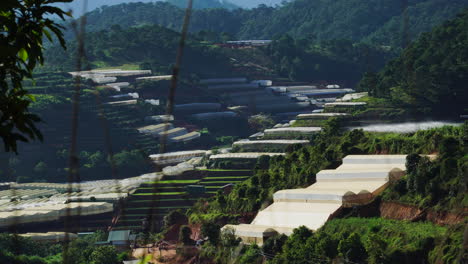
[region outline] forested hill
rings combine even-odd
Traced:
[[[447,22],[436,28],[431,32],[422,34],[420,38],[403,51],[400,57],[388,63],[382,71],[377,74],[368,73],[359,85],[361,89],[369,91],[372,95],[387,98],[399,106],[416,108],[429,116],[444,115],[456,116],[468,113],[468,91],[467,87],[468,79],[468,8],[454,19]]]
[[[400,45],[404,18],[402,1],[388,0],[296,0],[277,7],[262,5],[252,9],[237,9],[233,10],[219,9],[210,9],[194,10],[192,17],[190,30],[194,32],[203,31],[227,32],[237,39],[269,39],[278,34],[288,33],[294,37],[312,36],[318,40],[341,39],[349,39],[355,41],[365,40],[384,45]],[[134,3],[111,6],[89,12],[88,18],[90,31],[105,29],[117,23],[123,27],[138,26],[144,24],[158,24],[176,30],[180,30],[184,13],[182,9],[168,3],[158,2],[154,3]],[[411,38],[416,38],[420,33],[426,31],[459,13],[464,7],[468,7],[468,0],[411,0],[408,6],[408,26]]]
[[[87,2],[87,10],[92,10],[100,8],[104,6],[110,6],[117,5],[125,3],[140,3],[163,2],[168,2],[176,6],[183,7],[185,8],[187,0],[93,0]],[[203,0],[199,1],[194,1],[194,9],[215,8],[222,8],[231,9],[240,8],[240,6],[235,4],[228,0]],[[84,0],[75,0],[70,3],[57,3],[56,6],[66,9],[72,9],[75,17],[80,17],[83,13],[83,8]]]
[[[100,31],[87,34],[85,41],[86,59],[90,65],[84,66],[93,68],[107,66],[116,66],[126,64],[138,64],[144,68],[153,70],[156,73],[169,74],[171,71],[171,66],[174,62],[180,39],[180,33],[158,26],[145,26],[128,28],[124,29],[117,25],[115,25],[106,30]],[[192,73],[214,73],[225,70],[230,65],[227,57],[221,55],[215,47],[201,45],[190,37],[186,44],[184,54],[183,69]],[[76,63],[77,46],[75,42],[70,42],[66,51],[57,47],[53,47],[47,50],[45,54],[46,58],[46,66],[52,69],[68,71],[73,70]]]
[[[196,9],[201,9],[218,8],[235,9],[241,7],[234,4],[231,1],[227,0],[204,0],[200,1],[194,1],[193,4],[193,8]],[[186,8],[187,6],[187,0],[167,0],[169,3],[182,8]]]

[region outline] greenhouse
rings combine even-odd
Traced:
[[[195,132],[191,132],[184,135],[171,138],[171,142],[185,142],[193,140],[201,137],[201,134],[199,132],[193,131]]]
[[[121,101],[109,102],[105,104],[112,105],[133,105],[137,104],[138,101],[136,100],[123,100],[125,101]]]
[[[187,134],[187,130],[184,128],[179,127],[175,128],[165,131],[159,133],[158,136],[162,138],[166,137],[167,139],[171,139],[175,137],[181,136]]]
[[[51,196],[57,193],[57,191],[52,189],[10,189],[8,190],[0,191],[0,199],[32,199],[40,197],[44,197]]]
[[[126,82],[122,82],[118,83],[109,83],[105,85],[107,86],[114,89],[115,91],[120,92],[122,88],[125,88],[130,86],[130,83]]]
[[[69,190],[75,191],[79,191],[81,185],[76,183],[69,184],[65,183],[22,183],[20,184],[15,184],[11,185],[12,190],[13,189],[31,189],[29,190],[36,189],[49,189],[56,190],[59,192],[65,192]]]
[[[266,86],[272,86],[273,82],[270,80],[255,80],[250,83],[261,85],[260,86],[268,87]]]
[[[141,127],[137,129],[140,133],[157,135],[162,132],[166,130],[169,130],[173,128],[173,125],[170,123],[162,123],[164,124],[151,125],[143,127]]]
[[[406,168],[406,155],[349,155],[343,159],[343,164],[334,170],[322,170],[317,175],[317,182],[307,188],[284,190],[280,190],[274,194],[274,203],[265,209],[259,212],[250,225],[228,225],[223,228],[233,228],[237,236],[242,238],[245,243],[263,243],[264,239],[276,231],[290,236],[292,229],[303,226],[313,230],[317,230],[333,217],[340,208],[368,204],[387,187],[389,183],[402,177]]]
[[[238,141],[233,143],[233,146],[265,146],[263,145],[272,146],[270,145],[277,146],[287,145],[286,146],[297,144],[305,145],[310,143],[310,141],[306,140],[256,140],[254,141],[244,140],[242,141]]]
[[[78,238],[78,235],[74,233],[56,232],[48,232],[46,233],[31,233],[19,234],[19,236],[28,238],[34,241],[43,242],[41,241],[59,243],[64,242],[68,240],[74,240]]]
[[[172,79],[172,75],[165,75],[161,76],[156,76],[140,77],[136,78],[136,81],[157,81],[166,80],[170,80]]]
[[[129,93],[125,94],[121,94],[112,96],[110,96],[110,98],[117,99],[137,99],[139,98],[139,94],[137,93]]]
[[[174,121],[174,116],[172,115],[157,115],[153,116],[149,116],[144,118],[144,121],[147,122],[158,122],[158,123]]]
[[[269,135],[288,134],[300,134],[311,135],[317,133],[319,133],[322,129],[319,127],[287,127],[285,128],[279,128],[267,129],[264,131],[265,135]]]
[[[74,72],[70,72],[68,73],[74,77],[79,76],[84,78],[88,78],[93,76],[98,75],[106,77],[126,77],[130,76],[147,75],[151,74],[151,70],[128,70],[114,69],[111,69],[107,70],[96,70],[86,71]]]
[[[179,163],[185,161],[186,161],[195,157],[202,157],[207,154],[205,150],[194,150],[192,151],[183,151],[173,152],[161,154],[156,154],[148,156],[154,161],[152,162],[154,162],[159,165],[172,164]]]
[[[362,98],[368,96],[368,92],[364,92],[360,93],[355,93],[347,94],[341,98],[336,100],[338,101],[336,102],[342,102],[354,100]]]
[[[307,119],[312,119],[325,120],[334,117],[346,117],[350,115],[346,113],[311,113],[309,114],[301,114],[297,115],[297,119],[302,119],[300,120]]]
[[[283,156],[286,154],[284,153],[277,153],[257,152],[246,152],[244,153],[231,153],[221,154],[211,155],[210,158],[211,160],[224,159],[257,159],[262,156],[271,156],[269,157],[278,156]]]
[[[17,225],[32,223],[36,223],[53,221],[57,221],[66,216],[82,216],[99,214],[113,212],[113,205],[109,203],[104,203],[91,202],[87,203],[74,203],[64,204],[48,205],[10,212],[0,212],[0,228],[4,228]]]
[[[325,107],[355,107],[364,106],[368,103],[362,102],[335,102],[331,103],[327,103],[326,102]]]

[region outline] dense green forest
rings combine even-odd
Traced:
[[[318,1],[302,0],[295,0],[278,7],[273,7],[262,5],[252,9],[236,9],[231,11],[224,9],[212,9],[194,10],[190,27],[191,32],[205,31],[226,32],[238,39],[270,39],[279,34],[289,34],[296,38],[312,36],[315,40],[346,39],[354,41],[367,41],[375,44],[401,47],[403,40],[403,26],[405,19],[403,1],[381,0],[371,2],[362,0],[322,0]],[[180,30],[182,23],[184,10],[168,3],[158,2],[154,3],[135,3],[104,7],[88,13],[89,30],[94,31],[106,29],[115,24],[119,24],[123,27],[140,26],[146,24],[158,24],[171,29]],[[421,33],[426,31],[459,13],[463,8],[468,6],[468,0],[451,0],[450,5],[446,5],[446,0],[414,0],[409,2],[407,11],[409,34],[410,38],[416,38]]]
[[[95,243],[101,241],[105,241],[107,238],[105,233],[99,231],[93,234],[81,237],[73,241],[66,246],[61,244],[53,244],[33,241],[30,239],[15,235],[5,234],[0,234],[0,263],[11,264],[57,264],[64,263],[65,256],[68,258],[66,263],[73,264],[119,264],[128,258],[129,253],[125,251],[120,253],[114,246],[104,246],[96,247]]]
[[[386,67],[379,73],[367,73],[359,85],[360,90],[369,91],[371,95],[390,99],[397,105],[404,108],[417,108],[416,110],[432,116],[443,115],[458,116],[467,110],[468,94],[466,87],[468,80],[468,42],[468,10],[453,19],[436,28],[432,32],[423,34],[418,40],[405,49],[398,58],[388,63]]]
[[[119,66],[128,63],[139,64],[145,69],[151,69],[154,73],[169,74],[172,72],[172,66],[175,61],[180,39],[180,34],[172,30],[157,26],[144,26],[124,29],[118,25],[112,25],[110,29],[88,34],[85,41],[86,61],[90,64],[84,67],[93,68],[107,66]],[[183,65],[182,70],[185,72],[203,74],[216,74],[218,71],[224,73],[228,71],[229,64],[229,60],[219,52],[219,48],[201,43],[190,37],[185,45]],[[66,70],[73,70],[77,59],[77,44],[70,41],[67,50],[59,50],[55,47],[50,48],[46,53],[47,60],[47,64],[51,69]]]
[[[196,9],[203,9],[218,8],[231,9],[235,9],[240,8],[240,7],[227,0],[205,0],[201,1],[194,1],[193,4],[193,8]],[[185,8],[187,7],[188,0],[167,0],[167,2],[178,7]]]

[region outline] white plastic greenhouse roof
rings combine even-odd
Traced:
[[[267,129],[263,132],[266,134],[272,134],[291,133],[301,133],[306,134],[317,133],[321,131],[323,129],[319,127],[288,127],[286,128],[281,128]]]
[[[317,183],[305,188],[300,189],[280,190],[274,194],[274,203],[265,209],[260,211],[250,225],[226,226],[235,229],[236,235],[245,238],[261,238],[266,236],[266,230],[271,233],[274,229],[279,233],[290,234],[284,228],[291,230],[303,225],[315,231],[325,224],[328,219],[342,206],[348,206],[360,205],[368,203],[385,189],[389,182],[402,176],[405,169],[406,155],[349,155],[343,159],[343,165],[334,170],[322,170],[317,175]]]
[[[276,156],[283,156],[286,154],[284,153],[275,153],[251,152],[247,152],[245,153],[231,153],[212,155],[211,154],[210,159],[256,159],[262,156],[271,156],[269,157]]]
[[[338,102],[342,102],[349,101],[362,98],[366,96],[368,96],[368,92],[364,92],[360,93],[354,93],[348,94],[339,99],[337,99]]]
[[[125,101],[121,101],[109,102],[105,104],[112,105],[132,105],[137,104],[138,100],[123,100]]]
[[[297,119],[321,119],[333,117],[340,117],[349,116],[349,114],[345,113],[312,113],[308,114],[301,114],[297,115]]]
[[[173,127],[174,126],[170,123],[161,123],[163,124],[152,125],[141,127],[136,129],[141,133],[146,133],[157,134],[162,131],[172,129]]]
[[[78,235],[74,233],[56,232],[49,232],[45,233],[33,233],[19,234],[19,236],[26,237],[31,239],[35,241],[54,241],[59,242],[64,241],[67,239],[72,240],[77,239]]]
[[[18,210],[10,212],[0,212],[0,227],[6,227],[21,224],[52,221],[56,221],[67,215],[74,216],[82,216],[113,212],[113,205],[109,203],[100,202],[92,202],[88,203],[84,202],[85,203],[74,203],[64,204],[48,205],[36,207],[30,209]]]
[[[170,140],[172,141],[175,142],[183,142],[193,140],[198,138],[202,135],[198,132],[196,132],[194,131],[181,136],[174,137]]]
[[[151,70],[129,70],[113,69],[109,69],[107,70],[96,70],[86,71],[76,72],[72,72],[68,73],[74,76],[79,76],[84,77],[96,75],[102,75],[106,77],[112,77],[121,76],[125,77],[126,76],[147,75],[151,74]]]
[[[295,228],[303,225],[313,230],[316,230],[322,226],[329,219],[330,215],[341,207],[341,204],[337,203],[307,203],[285,202],[280,202],[278,203],[274,203],[258,214],[251,224],[256,225],[262,225],[278,227]]]
[[[150,155],[149,157],[154,160],[163,159],[168,159],[175,158],[179,157],[184,156],[194,157],[201,156],[205,155],[207,151],[205,150],[193,150],[189,151],[185,151],[171,152],[162,154],[158,154]]]
[[[303,144],[308,144],[311,142],[308,140],[255,140],[251,141],[249,140],[246,140],[242,141],[238,141],[233,143],[233,146],[239,145],[237,146],[248,145],[284,145]]]
[[[365,102],[335,102],[331,103],[327,103],[326,102],[325,107],[344,106],[362,106],[368,104]]]
[[[135,79],[138,81],[153,81],[166,80],[170,80],[172,79],[172,75],[164,75],[160,76],[155,76],[141,77]]]
[[[391,165],[398,164],[405,164],[407,155],[350,155],[343,158],[343,165],[359,164],[370,165],[377,165],[393,164]]]

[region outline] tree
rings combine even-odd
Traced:
[[[191,238],[192,232],[189,226],[185,225],[182,225],[179,232],[179,240],[185,245],[189,245],[192,240]]]
[[[361,241],[359,234],[355,233],[353,233],[345,239],[341,240],[340,241],[338,245],[338,251],[346,260],[350,260],[354,262],[358,262],[362,260],[366,259],[366,251]]]
[[[209,242],[213,245],[217,245],[219,243],[220,237],[220,226],[216,224],[212,223],[203,223],[202,227],[201,228],[201,232],[203,236],[208,237]]]
[[[43,39],[47,38],[49,41],[53,41],[52,32],[60,42],[61,46],[65,49],[65,42],[62,31],[63,27],[51,18],[55,15],[63,20],[71,14],[48,4],[69,2],[73,0],[2,0],[0,4],[0,117],[0,137],[3,141],[5,150],[17,152],[17,141],[26,142],[37,139],[42,140],[42,136],[35,123],[40,122],[40,118],[36,115],[29,112],[29,106],[35,98],[23,89],[22,82],[23,78],[32,78],[32,74],[37,65],[44,63],[43,50]]]
[[[100,246],[93,251],[90,257],[90,263],[93,264],[118,264],[117,252],[115,247],[113,246]]]

